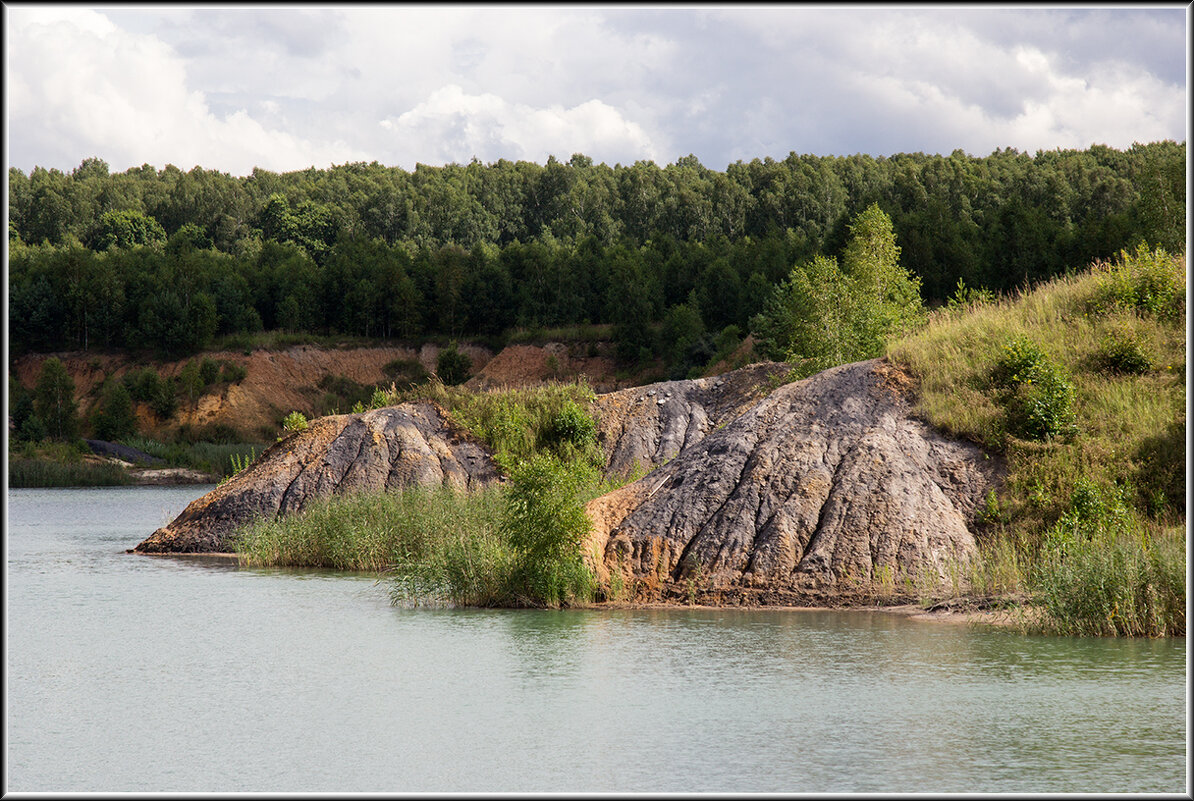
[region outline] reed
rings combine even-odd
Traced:
[[[101,486],[116,486],[132,484],[132,480],[124,469],[117,464],[85,462],[66,463],[44,459],[11,458],[8,464],[8,486],[14,488],[88,487]]]

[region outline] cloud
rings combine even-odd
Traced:
[[[244,108],[214,114],[203,92],[188,88],[186,62],[173,49],[154,36],[123,31],[98,12],[76,8],[10,8],[8,97],[10,153],[38,152],[39,162],[67,166],[95,154],[119,169],[148,162],[163,167],[167,162],[186,169],[197,164],[245,175],[255,166],[275,169],[362,159],[365,154],[341,141],[312,141],[279,128],[266,128]]]
[[[284,170],[361,160],[404,166],[448,161],[564,158],[576,151],[609,163],[649,158],[664,164],[691,152],[716,170],[736,159],[803,153],[987,152],[1003,145],[1028,150],[1185,138],[1185,10],[733,7],[672,8],[377,5],[303,8],[173,7],[85,9],[67,6],[7,7],[9,143],[13,166],[73,166],[95,154],[117,167],[153,163],[195,164],[242,174],[255,166]]]
[[[577,151],[609,162],[659,158],[657,149],[641,126],[625,119],[618,110],[599,100],[593,99],[569,108],[558,106],[539,108],[507,101],[493,93],[467,94],[457,85],[451,84],[435,91],[425,100],[399,116],[382,120],[380,126],[400,141],[402,150],[426,155],[425,163],[468,162],[474,156],[484,161],[495,161],[501,158],[545,162],[550,154],[564,161]]]

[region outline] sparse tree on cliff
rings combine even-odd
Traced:
[[[34,395],[34,410],[44,425],[47,435],[51,438],[61,440],[74,440],[78,433],[78,410],[74,395],[75,386],[73,381],[62,362],[56,357],[50,357],[43,362]]]

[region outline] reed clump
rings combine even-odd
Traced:
[[[1185,584],[1183,539],[1173,533],[1185,529],[1185,257],[1142,246],[1082,273],[1063,277],[1014,297],[958,303],[936,312],[922,330],[891,345],[886,355],[918,381],[916,405],[923,418],[957,437],[969,439],[1005,456],[1008,471],[1002,487],[979,515],[980,557],[971,568],[970,585],[991,593],[1025,594],[1043,609],[1040,629],[1078,633],[1172,635],[1184,633]],[[1093,487],[1111,521],[1075,523],[1075,504],[1091,496]],[[1069,538],[1063,548],[1056,543],[1059,531],[1086,532]]]
[[[252,524],[239,533],[236,548],[246,565],[284,565],[370,571],[385,575],[396,604],[443,604],[473,606],[564,606],[592,602],[598,593],[595,577],[580,555],[591,525],[583,509],[587,501],[615,488],[602,477],[603,455],[596,437],[596,425],[587,409],[594,395],[584,383],[554,384],[536,388],[477,393],[435,382],[387,397],[390,403],[419,400],[436,402],[458,426],[487,445],[508,481],[472,492],[412,487],[400,491],[335,497],[316,502],[299,514]]]

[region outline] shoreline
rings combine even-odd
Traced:
[[[1016,628],[1024,619],[1033,617],[1032,607],[1022,606],[991,608],[990,599],[975,599],[964,597],[936,603],[927,607],[911,601],[887,606],[870,604],[864,605],[737,604],[733,603],[718,604],[651,602],[599,602],[571,607],[575,609],[604,610],[708,610],[712,611],[733,610],[756,612],[820,612],[824,611],[845,612],[877,612],[901,616],[915,621],[965,625],[987,625],[1005,628]],[[124,553],[138,556],[199,558],[224,563],[239,563],[239,554],[231,552],[139,552],[129,548]],[[1007,601],[1016,599],[994,599]],[[372,571],[358,571],[366,574]]]

